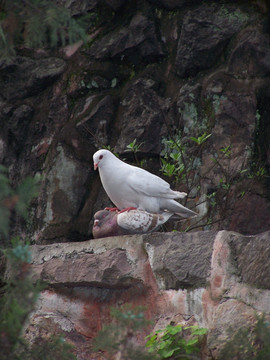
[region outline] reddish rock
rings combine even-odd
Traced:
[[[128,262],[126,254],[124,250],[113,249],[99,255],[88,254],[82,255],[76,254],[74,258],[71,253],[67,259],[52,259],[43,265],[38,265],[33,267],[33,272],[39,274],[41,279],[48,282],[52,285],[55,284],[63,286],[90,286],[94,286],[99,283],[103,283],[103,287],[129,287],[134,282],[140,282],[142,279],[133,278],[132,274],[132,270]]]
[[[31,341],[50,332],[63,333],[67,340],[75,345],[75,353],[80,353],[80,358],[84,360],[96,359],[89,349],[89,345],[104,323],[111,322],[109,311],[110,306],[121,308],[124,303],[146,306],[145,316],[152,320],[154,329],[162,329],[171,321],[184,324],[196,324],[208,328],[207,347],[216,359],[226,341],[231,337],[231,327],[236,331],[246,325],[253,325],[256,320],[255,311],[270,313],[270,290],[265,286],[269,281],[269,256],[270,232],[254,236],[245,236],[232,232],[222,231],[217,233],[211,232],[153,234],[115,237],[76,243],[56,244],[44,246],[38,245],[31,247],[33,258],[32,272],[35,279],[47,280],[48,288],[42,292],[35,311],[31,316],[25,335]],[[149,328],[143,331],[141,337],[150,332]],[[202,359],[209,359],[206,353]]]
[[[227,336],[228,320],[239,325],[253,322],[252,311],[269,313],[269,233],[251,236],[270,229],[269,186],[268,180],[270,159],[269,140],[269,40],[266,2],[254,2],[165,0],[143,2],[116,0],[61,1],[76,18],[87,11],[90,17],[87,42],[81,47],[77,44],[61,50],[18,48],[18,56],[8,61],[0,60],[0,160],[9,170],[9,177],[15,189],[25,176],[41,175],[42,181],[39,197],[31,204],[30,221],[26,223],[13,215],[11,232],[29,237],[33,243],[45,244],[58,242],[50,247],[33,247],[36,275],[48,279],[48,289],[41,294],[37,310],[32,316],[28,329],[29,338],[45,337],[52,331],[65,334],[65,338],[76,345],[78,358],[91,359],[89,344],[102,324],[110,320],[108,310],[111,305],[121,307],[123,303],[131,302],[135,305],[148,305],[147,316],[162,327],[171,321],[184,322],[190,319],[210,329],[208,346],[216,355]],[[92,167],[92,156],[96,148],[106,145],[124,154],[126,146],[136,138],[138,144],[143,143],[138,154],[139,160],[151,157],[146,170],[159,173],[162,141],[177,136],[186,156],[186,164],[191,166],[186,179],[168,178],[171,185],[175,180],[179,188],[192,186],[189,197],[199,211],[200,221],[192,225],[196,229],[208,229],[211,233],[156,235],[101,239],[92,243],[69,243],[90,238],[92,214],[108,204],[99,180]],[[199,146],[190,137],[200,137],[204,132],[212,136]],[[236,231],[248,236],[225,232],[214,233],[222,229]],[[265,174],[259,177],[256,171],[264,169]],[[229,152],[224,156],[224,148],[229,146]],[[125,153],[129,161],[133,154]]]
[[[208,341],[208,346],[211,350],[211,353],[214,359],[218,358],[220,349],[226,342],[232,339],[232,330],[234,334],[235,333],[242,328],[251,327],[255,324],[257,319],[254,311],[252,308],[245,304],[233,299],[228,299],[228,300],[219,305],[214,313],[213,319],[211,325],[209,326]]]
[[[254,234],[270,230],[270,220],[269,216],[270,210],[270,204],[268,199],[256,194],[245,194],[243,198],[238,198],[236,203],[230,220],[230,224],[229,229],[234,231],[238,231],[244,234]]]

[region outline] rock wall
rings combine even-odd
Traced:
[[[135,139],[142,144],[136,158],[147,169],[161,176],[159,155],[164,148],[164,139],[178,137],[185,148],[186,164],[186,179],[167,178],[174,188],[188,192],[188,206],[200,214],[195,221],[169,225],[167,229],[234,230],[244,234],[255,234],[270,229],[269,174],[269,86],[270,60],[268,4],[262,1],[219,1],[139,1],[72,1],[63,3],[71,8],[73,15],[90,14],[89,27],[89,40],[84,46],[80,43],[58,50],[20,48],[17,57],[8,62],[2,61],[0,65],[0,161],[8,166],[11,180],[15,186],[24,176],[40,173],[42,177],[41,192],[32,209],[33,224],[29,227],[14,219],[14,231],[30,237],[34,244],[90,239],[92,214],[110,202],[101,188],[99,179],[92,167],[92,154],[102,146],[109,146],[130,162],[134,162],[134,155],[125,147]],[[199,137],[204,134],[213,134],[206,142],[198,146],[190,137]]]
[[[224,343],[239,329],[244,326],[250,326],[256,322],[256,314],[270,313],[269,265],[270,249],[270,232],[252,236],[244,236],[234,232],[222,231],[218,232],[204,231],[187,233],[158,233],[117,237],[74,243],[60,243],[49,245],[33,245],[31,249],[33,257],[33,278],[46,281],[49,287],[41,293],[36,310],[32,315],[25,332],[27,338],[33,341],[50,334],[64,334],[66,340],[74,345],[77,358],[81,360],[102,359],[102,355],[91,352],[91,344],[93,339],[104,324],[110,322],[109,310],[111,306],[120,308],[126,303],[146,306],[145,316],[153,321],[153,325],[142,334],[145,335],[153,329],[164,328],[171,320],[175,323],[194,324],[208,328],[207,346],[202,359],[216,359]]]
[[[50,333],[64,332],[67,340],[75,344],[78,359],[97,359],[99,355],[92,355],[91,342],[103,323],[109,320],[109,306],[130,303],[147,305],[147,316],[155,321],[156,327],[163,327],[169,321],[195,322],[209,329],[205,358],[216,357],[228,336],[228,330],[232,324],[235,329],[255,321],[255,311],[269,313],[269,265],[270,196],[269,192],[270,136],[269,108],[270,92],[269,1],[212,1],[162,0],[156,1],[84,0],[63,2],[77,17],[87,12],[91,17],[88,42],[56,50],[19,48],[17,58],[0,62],[0,162],[8,167],[12,184],[17,185],[23,177],[39,173],[42,179],[40,196],[32,203],[31,222],[26,224],[16,217],[12,218],[13,233],[30,238],[32,243],[34,278],[47,281],[50,287],[42,292],[37,308],[26,329],[26,336],[33,341]],[[171,138],[185,148],[186,163],[186,179],[167,178],[175,190],[188,191],[187,207],[199,212],[196,219],[168,225],[167,230],[194,229],[189,233],[157,233],[149,235],[90,240],[93,214],[110,203],[92,166],[92,155],[99,147],[108,146],[129,162],[137,163],[160,176],[160,155],[164,150],[164,141]],[[136,156],[125,147],[135,139],[141,146]],[[198,145],[191,137],[199,138],[204,134],[212,134],[206,141]]]

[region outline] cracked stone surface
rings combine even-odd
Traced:
[[[209,353],[217,357],[224,344],[230,337],[230,330],[233,325],[236,329],[256,323],[256,314],[270,314],[270,291],[268,285],[270,280],[269,267],[270,232],[247,237],[234,232],[223,231],[217,232],[208,231],[189,233],[157,233],[142,235],[112,237],[75,243],[58,243],[50,245],[31,245],[33,261],[31,271],[33,279],[46,281],[47,287],[41,294],[36,310],[32,313],[25,335],[31,341],[47,333],[64,333],[66,339],[75,345],[75,352],[80,355],[80,359],[96,359],[96,354],[90,354],[87,350],[88,339],[93,339],[103,324],[110,321],[109,306],[121,308],[125,303],[146,306],[145,316],[153,320],[154,329],[162,328],[171,321],[198,325],[208,328],[207,343],[208,352],[203,359],[208,359]]]

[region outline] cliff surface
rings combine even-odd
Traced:
[[[0,63],[0,162],[8,167],[11,181],[14,186],[27,176],[41,175],[41,191],[31,208],[31,222],[26,224],[16,217],[12,219],[13,232],[32,241],[34,279],[44,279],[49,286],[42,294],[25,332],[27,338],[34,341],[51,333],[64,333],[67,340],[74,344],[78,360],[99,359],[92,353],[91,342],[103,323],[110,320],[109,307],[130,303],[147,306],[146,315],[153,320],[155,328],[162,328],[170,321],[196,323],[209,329],[204,359],[217,357],[232,327],[236,332],[242,325],[254,324],[257,313],[270,313],[269,275],[270,207],[269,178],[270,156],[270,81],[269,6],[267,1],[205,1],[175,0],[165,1],[85,0],[64,2],[76,16],[90,13],[89,40],[85,45],[80,43],[57,50],[20,48],[12,61]],[[198,213],[198,217],[178,223],[169,222],[165,233],[90,240],[94,213],[110,204],[92,164],[92,154],[103,145],[112,148],[122,159],[145,168],[169,181],[174,189],[189,193],[186,206]],[[139,149],[134,153],[129,146],[135,140]],[[188,233],[167,232],[171,230],[193,230]]]
[[[234,232],[222,231],[218,232],[208,231],[187,233],[157,233],[142,235],[124,236],[73,243],[32,246],[33,264],[32,269],[33,279],[46,281],[48,287],[42,292],[36,309],[32,314],[25,332],[27,338],[33,341],[52,334],[63,334],[68,341],[75,345],[75,353],[78,359],[84,360],[95,359],[103,359],[102,354],[92,353],[92,341],[104,324],[111,322],[110,307],[122,308],[126,303],[145,306],[145,317],[152,320],[152,325],[141,333],[146,336],[153,328],[162,329],[169,323],[195,324],[208,329],[206,348],[202,356],[203,359],[215,359],[226,342],[242,327],[251,327],[257,322],[257,315],[270,312],[270,275],[268,263],[270,256],[270,232],[252,236],[244,236]]]
[[[123,158],[164,177],[174,189],[188,192],[188,206],[200,214],[196,220],[170,225],[168,229],[232,230],[245,234],[256,234],[270,229],[269,174],[269,78],[270,70],[269,21],[266,5],[261,2],[241,2],[180,1],[95,1],[69,2],[72,11],[77,17],[87,12],[92,16],[89,22],[90,41],[84,45],[78,44],[57,50],[45,50],[18,49],[18,56],[9,62],[0,62],[0,118],[1,122],[0,141],[0,161],[8,167],[11,180],[15,186],[25,176],[39,173],[42,177],[41,193],[32,209],[33,225],[28,228],[15,218],[13,230],[28,235],[36,243],[87,240],[91,234],[89,223],[96,211],[110,204],[100,185],[98,174],[93,171],[92,155],[101,146],[110,146]],[[139,150],[135,155],[127,146],[135,140]],[[162,164],[167,176],[159,172]],[[160,154],[165,162],[160,164]],[[177,153],[182,155],[176,159]]]

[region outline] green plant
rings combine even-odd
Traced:
[[[225,155],[224,156],[229,158],[231,155],[231,145],[227,145],[229,146],[223,147],[221,148],[220,151],[221,152]]]
[[[224,346],[219,357],[220,360],[266,360],[270,358],[270,322],[266,320],[265,315],[257,316],[257,321],[254,327],[244,327],[237,331],[231,338]]]
[[[218,153],[214,153],[212,157],[212,167],[208,166],[205,173],[201,171],[198,177],[198,171],[201,166],[201,158],[206,147],[204,145],[211,136],[211,133],[204,132],[198,136],[187,137],[184,130],[168,138],[162,138],[162,143],[163,147],[161,153],[161,170],[164,176],[171,177],[176,185],[180,183],[185,186],[184,190],[188,193],[188,197],[199,198],[200,200],[196,206],[206,202],[206,205],[200,218],[196,219],[192,223],[181,229],[183,231],[189,231],[198,227],[208,227],[212,224],[221,220],[220,218],[210,217],[214,207],[219,206],[225,209],[229,198],[228,195],[232,185],[243,180],[247,175],[247,169],[242,168],[236,173],[232,156],[233,149],[231,144],[221,147]],[[211,196],[200,193],[200,184],[201,178],[205,178],[209,180],[209,175],[214,175],[219,174],[215,177],[211,191]],[[254,177],[265,176],[263,170],[258,170],[252,173]],[[221,203],[216,200],[222,197],[225,201]],[[243,163],[243,167],[247,164]]]
[[[133,68],[130,72],[129,80],[132,80],[136,74],[134,69]]]
[[[5,279],[4,294],[0,301],[0,336],[1,360],[43,360],[55,358],[66,360],[76,359],[70,351],[71,346],[65,343],[63,338],[58,336],[52,336],[46,341],[40,341],[32,346],[22,338],[23,329],[31,311],[33,311],[40,292],[46,286],[38,282],[33,283],[29,277],[31,265],[31,253],[29,249],[29,243],[24,244],[19,238],[12,239],[12,247],[1,250],[5,257],[8,263],[8,277]]]
[[[1,250],[7,260],[11,274],[7,280],[4,289],[4,295],[0,303],[1,312],[0,313],[0,335],[1,347],[8,358],[16,358],[16,349],[21,342],[25,347],[25,342],[20,338],[23,326],[27,318],[28,314],[32,311],[40,290],[40,284],[34,284],[27,278],[31,260],[31,254],[29,251],[29,244],[24,244],[17,238],[12,240],[12,248],[2,249]]]
[[[111,88],[115,88],[118,82],[118,79],[117,78],[113,78],[111,82]]]
[[[127,149],[131,150],[133,153],[137,153],[142,145],[143,145],[143,142],[139,144],[137,144],[137,139],[134,139],[132,143],[131,141],[131,143],[127,145]]]
[[[64,343],[62,338],[53,336],[48,340],[41,341],[31,346],[22,336],[23,330],[29,315],[33,310],[40,292],[46,286],[38,282],[33,282],[30,277],[31,261],[31,254],[29,246],[29,242],[22,242],[18,236],[11,239],[10,244],[2,242],[6,247],[0,249],[1,257],[5,259],[7,269],[5,278],[1,279],[2,285],[1,291],[3,293],[0,299],[0,338],[1,360],[40,360],[53,359],[70,360],[75,358],[70,352],[70,345]],[[31,201],[38,193],[38,186],[39,178],[26,178],[14,191],[12,188],[8,179],[6,168],[0,165],[0,212],[2,216],[0,224],[0,232],[7,240],[9,232],[9,220],[11,213],[15,211],[25,219],[28,219],[28,208]]]
[[[182,182],[186,182],[187,174],[190,169],[190,165],[187,164],[186,160],[186,147],[182,141],[182,135],[180,132],[173,138],[163,138],[162,141],[163,148],[161,152],[161,170],[164,175],[170,177],[174,177],[175,183]]]
[[[54,359],[65,360],[76,360],[76,357],[72,353],[73,346],[66,342],[63,336],[52,336],[48,340],[44,341],[40,341],[32,346],[30,351],[26,355],[25,360],[50,360]]]
[[[148,341],[147,341],[146,345],[149,349],[148,351],[151,353],[158,353],[161,359],[173,358],[174,359],[188,359],[190,355],[196,353],[200,351],[200,345],[202,341],[203,336],[207,333],[207,329],[196,326],[185,326],[179,325],[173,326],[168,324],[164,330],[159,330],[147,336]]]
[[[207,197],[202,198],[200,194],[200,179],[198,176],[198,170],[201,165],[201,158],[204,145],[211,136],[211,135],[204,131],[201,136],[193,137],[185,137],[181,131],[172,136],[162,139],[162,148],[160,160],[161,160],[161,170],[164,176],[168,176],[172,178],[176,186],[180,183],[185,186],[184,190],[188,193],[188,197],[201,197],[200,202],[196,204],[198,205],[208,201]],[[207,218],[207,213],[193,222],[185,227],[180,230],[185,231],[189,231],[197,227],[203,226],[208,223]],[[212,207],[215,202],[212,202]]]
[[[51,0],[30,0],[26,1],[16,0],[2,0],[0,6],[1,13],[0,30],[0,57],[4,58],[16,55],[15,47],[22,44],[32,47],[40,47],[49,46],[53,48],[62,45],[73,43],[79,40],[85,40],[85,34],[86,22],[80,22],[75,20],[71,15],[70,10]]]
[[[267,177],[267,174],[266,170],[263,166],[259,166],[255,171],[254,169],[254,173],[253,176],[259,178]]]
[[[15,190],[11,187],[7,173],[7,168],[0,164],[0,240],[7,240],[9,231],[11,211],[15,211],[26,220],[28,215],[28,208],[32,199],[38,194],[38,189],[40,178],[37,174],[34,178],[30,177],[25,178],[17,187]]]
[[[137,336],[138,331],[143,329],[149,325],[149,321],[145,319],[144,312],[145,309],[141,307],[134,307],[130,304],[127,304],[120,309],[118,308],[111,308],[111,316],[113,320],[111,324],[105,325],[94,340],[94,351],[105,351],[105,356],[110,359],[114,357],[117,354],[121,354],[121,359],[132,360],[140,359],[149,360],[155,359],[155,357],[151,357],[142,346],[134,345],[133,339]]]
[[[219,183],[220,187],[224,189],[225,190],[229,190],[231,186],[231,185],[230,183],[226,183],[226,180],[222,178],[219,180]]]
[[[214,207],[216,206],[216,192],[213,192],[209,194],[208,193],[207,197],[209,201],[211,206]]]
[[[127,151],[131,151],[134,155],[135,160],[138,165],[139,165],[138,156],[137,158],[137,153],[140,149],[143,144],[143,142],[141,143],[137,143],[137,139],[134,139],[133,142],[132,142],[126,146],[127,148],[126,152]]]
[[[202,135],[196,138],[194,137],[190,137],[191,140],[195,142],[197,143],[195,144],[201,145],[209,138],[213,135],[211,134],[206,134],[205,131]]]

